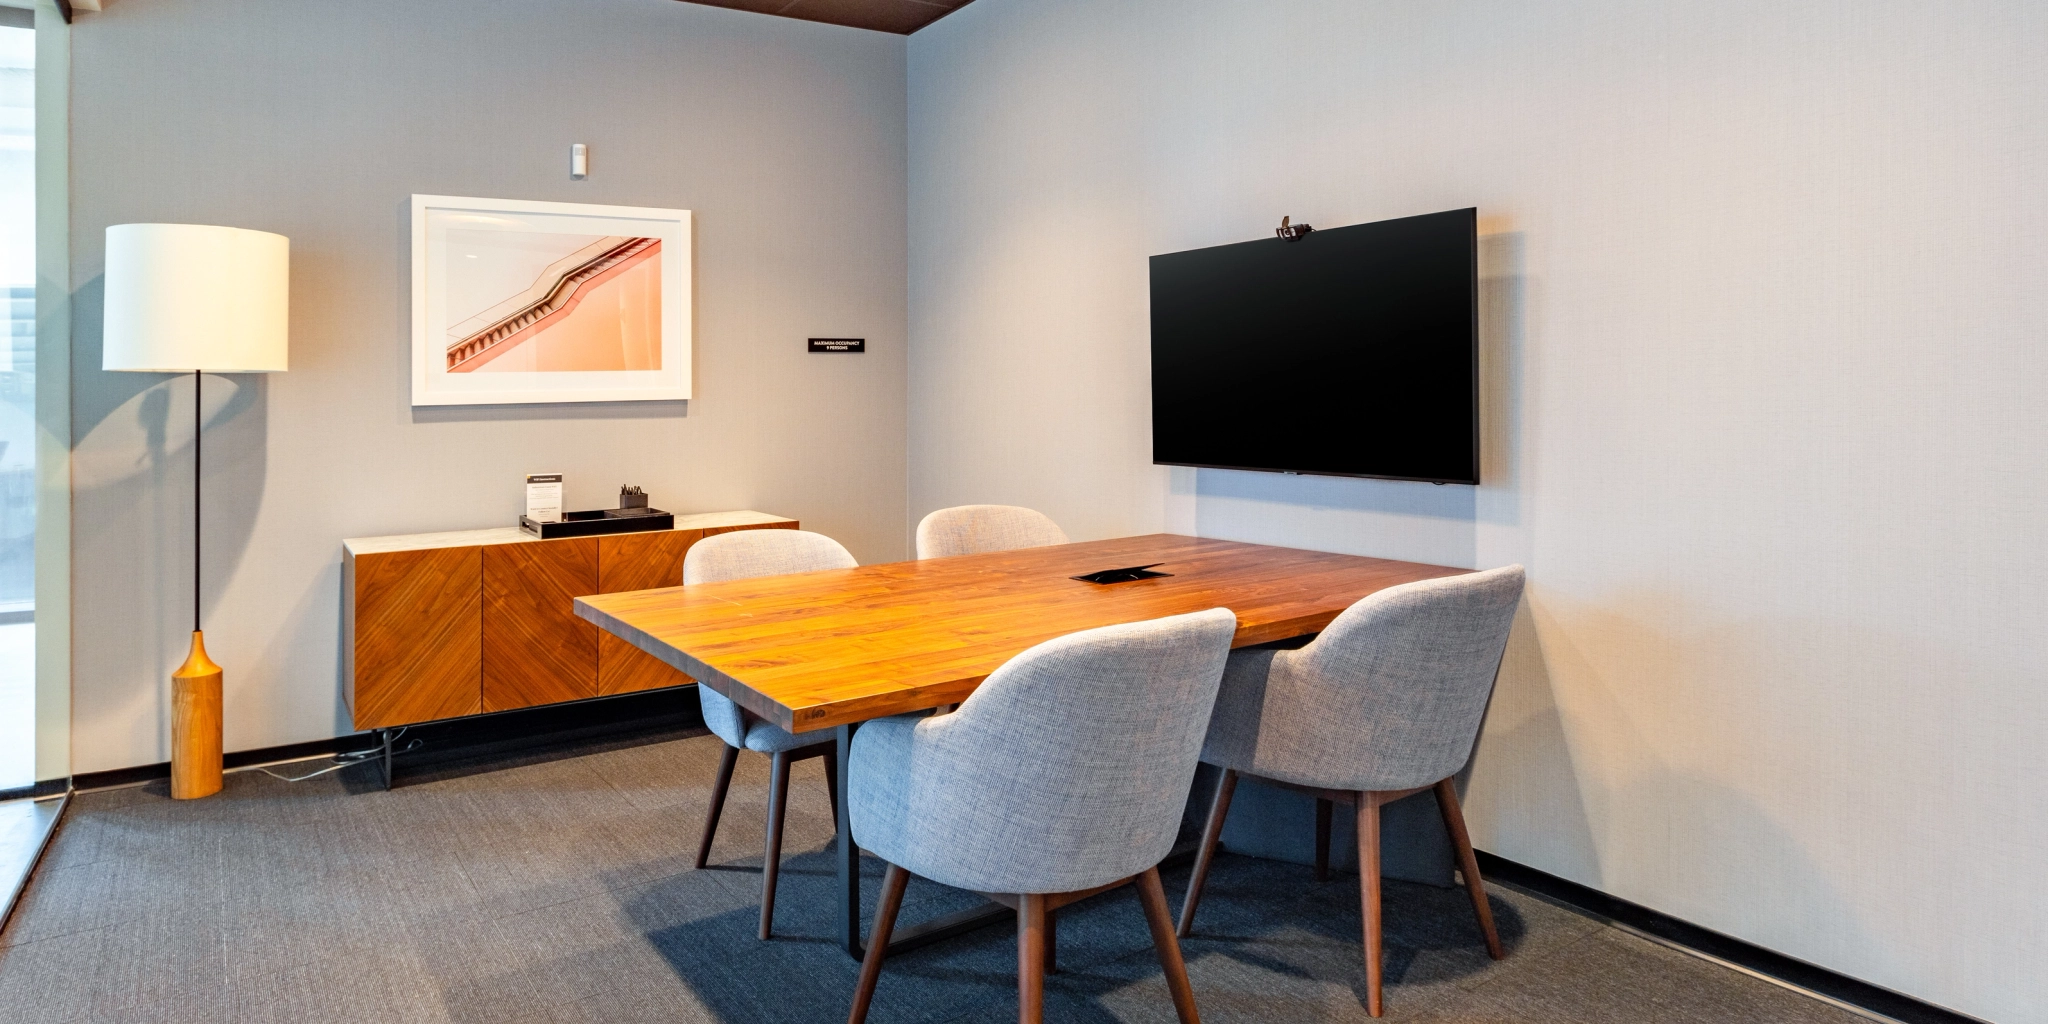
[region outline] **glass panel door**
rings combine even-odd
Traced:
[[[35,784],[36,685],[34,580],[36,508],[36,311],[35,32],[26,18],[0,17],[0,300],[5,302],[4,336],[0,336],[0,792]]]

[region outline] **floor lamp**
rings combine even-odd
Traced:
[[[125,224],[107,228],[103,326],[105,370],[193,374],[194,386],[193,628],[187,661],[172,675],[172,796],[180,800],[208,796],[222,789],[222,670],[206,653],[201,629],[200,452],[202,374],[276,372],[287,369],[288,239],[278,234],[228,227],[178,224]]]

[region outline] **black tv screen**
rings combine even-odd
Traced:
[[[1162,464],[1473,484],[1478,482],[1476,208],[1310,232],[1297,240],[1267,239],[1154,256],[1150,260],[1154,462]]]

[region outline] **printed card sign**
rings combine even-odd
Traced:
[[[562,521],[563,474],[530,474],[525,477],[526,487],[525,517],[537,523],[549,523]]]

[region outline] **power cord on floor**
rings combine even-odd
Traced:
[[[309,773],[293,776],[282,774],[266,766],[259,766],[257,770],[276,779],[291,783],[302,782],[370,760],[384,756],[384,744],[365,749],[333,754],[334,763]],[[393,755],[419,749],[423,744],[423,740],[415,739],[404,747],[391,749]],[[408,731],[409,727],[402,727],[389,738],[393,745]]]

